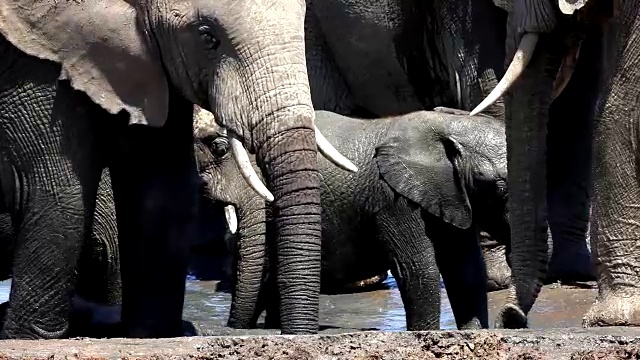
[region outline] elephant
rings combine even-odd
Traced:
[[[312,100],[316,110],[325,110],[347,115],[372,118],[397,115],[420,110],[431,110],[437,106],[471,110],[491,91],[503,75],[505,27],[493,26],[497,23],[506,23],[506,12],[493,4],[492,0],[465,0],[424,2],[412,0],[374,1],[330,0],[307,0],[307,13],[305,19],[306,53]],[[496,104],[486,112],[497,118],[504,119],[503,104]]]
[[[450,114],[443,111],[419,111],[400,116],[375,119],[357,119],[325,111],[316,111],[316,125],[340,151],[354,161],[359,170],[356,175],[341,171],[319,158],[322,201],[322,281],[337,284],[370,277],[390,269],[397,282],[404,304],[408,330],[438,329],[440,308],[439,268],[459,328],[487,328],[487,300],[485,271],[478,239],[479,228],[508,243],[509,227],[505,210],[507,195],[504,123],[492,118]],[[238,180],[239,170],[229,157],[228,138],[213,124],[196,134],[196,156],[207,199],[224,204],[229,230],[237,235],[236,266],[229,327],[254,327],[262,305],[259,300],[261,286],[272,270],[271,209],[263,200],[247,190],[246,185]]]
[[[126,337],[169,337],[182,335],[182,314],[185,286],[187,249],[195,237],[199,181],[193,145],[193,104],[209,109],[228,132],[233,154],[251,188],[271,203],[275,213],[277,276],[283,334],[317,333],[318,327],[318,302],[320,283],[320,197],[316,151],[347,171],[358,171],[352,163],[341,155],[316,131],[304,50],[304,16],[307,5],[301,0],[278,0],[267,3],[248,0],[201,1],[197,0],[107,0],[95,2],[46,0],[35,4],[24,0],[9,0],[0,3],[0,146],[35,191],[32,207],[24,209],[23,231],[18,234],[9,309],[1,337],[6,338],[59,338],[67,332],[69,307],[68,285],[42,289],[38,284],[70,284],[78,254],[84,222],[76,215],[92,211],[102,170],[109,168],[115,203],[122,282],[122,322]],[[54,138],[30,153],[21,140],[21,123],[36,122],[35,138]],[[38,220],[44,217],[59,220],[61,233],[40,229]],[[248,152],[254,153],[267,185],[256,181],[257,173],[247,164]],[[51,182],[39,175],[39,171],[61,175],[60,182]],[[33,271],[33,263],[41,263],[37,275]]]
[[[590,261],[585,263],[597,277],[598,299],[583,318],[583,326],[640,325],[636,267],[638,263],[638,252],[629,247],[640,238],[635,222],[638,188],[633,170],[637,155],[632,145],[636,139],[633,127],[638,121],[634,111],[638,90],[625,84],[638,84],[633,62],[636,57],[634,39],[639,30],[633,22],[639,18],[635,2],[572,1],[562,0],[557,2],[520,0],[500,4],[509,12],[505,50],[508,67],[503,78],[492,92],[471,114],[479,113],[487,105],[504,95],[506,116],[510,197],[512,283],[508,300],[500,312],[496,323],[498,327],[518,328],[527,327],[527,315],[536,300],[547,271],[547,256],[549,248],[545,237],[549,229],[555,239],[570,238],[572,233],[582,238],[589,235],[592,254]],[[571,219],[579,219],[580,227],[570,226]],[[584,256],[583,251],[573,256]],[[552,168],[551,163],[561,164]],[[552,257],[556,256],[555,244]]]

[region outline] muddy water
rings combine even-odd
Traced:
[[[405,324],[404,311],[400,295],[393,277],[389,276],[382,290],[361,293],[337,295],[321,295],[320,318],[321,331],[329,333],[368,330],[402,331],[406,329]],[[561,288],[556,286],[546,286],[542,291],[529,316],[530,328],[547,328],[580,326],[582,317],[594,300],[596,293],[594,289]],[[184,318],[192,321],[204,334],[240,334],[249,332],[230,329],[225,326],[229,310],[230,294],[222,291],[216,291],[219,283],[215,281],[202,281],[188,280],[184,313]],[[489,311],[491,326],[501,306],[506,301],[507,291],[489,293]],[[455,323],[444,288],[442,294],[442,302],[441,329],[455,329]],[[11,281],[2,281],[0,285],[0,302],[7,301]],[[277,333],[272,330],[253,330],[249,333]]]
[[[393,277],[389,276],[385,284],[386,289],[362,293],[337,295],[322,295],[320,305],[320,321],[321,331],[329,333],[364,330],[375,330],[398,331],[406,330],[404,311],[400,295]],[[530,314],[529,323],[531,328],[547,328],[581,326],[581,318],[595,299],[596,289],[561,288],[553,285],[544,288]],[[188,283],[184,317],[193,321],[208,333],[236,333],[236,330],[224,329],[229,310],[230,294],[216,291],[216,282],[193,281]],[[492,328],[495,317],[507,298],[507,291],[489,293],[489,318]],[[442,295],[441,329],[456,329],[455,323],[445,290],[443,288]],[[260,319],[259,324],[264,320]]]

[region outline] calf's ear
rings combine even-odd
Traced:
[[[463,162],[464,150],[454,138],[441,135],[421,121],[411,121],[394,127],[387,138],[376,148],[375,160],[382,178],[394,191],[416,203],[432,214],[459,228],[466,229],[470,227],[472,222],[472,212],[466,189]]]

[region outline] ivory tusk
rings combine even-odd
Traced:
[[[522,37],[513,59],[501,80],[487,97],[475,108],[470,113],[471,116],[475,115],[481,112],[491,105],[501,97],[517,79],[528,64],[535,49],[538,39],[538,34],[534,33],[527,33]]]
[[[248,154],[241,142],[236,135],[231,132],[228,134],[229,142],[233,156],[240,171],[243,177],[250,187],[259,195],[267,201],[271,202],[275,199],[271,193],[262,182],[251,165]]]
[[[572,76],[576,66],[578,59],[581,46],[581,42],[578,46],[571,48],[563,59],[559,70],[554,83],[552,94],[552,101],[561,94],[564,89],[569,82]]]
[[[235,234],[237,230],[238,225],[236,211],[235,212],[235,207],[232,205],[228,205],[224,207],[224,210],[225,216],[227,223],[228,229],[231,234]]]
[[[327,159],[342,169],[352,172],[357,172],[358,168],[348,159],[338,152],[328,141],[321,133],[319,129],[314,125],[317,147],[319,152]]]

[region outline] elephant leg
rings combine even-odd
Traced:
[[[640,9],[635,2],[620,2],[617,23],[604,33],[609,38],[604,42],[612,46],[605,53],[605,63],[610,61],[613,73],[604,85],[594,129],[594,181],[591,238],[593,252],[598,254],[597,264],[598,290],[597,301],[583,318],[583,326],[640,326],[640,252],[638,248],[640,241],[640,186],[638,171],[639,163],[638,140],[640,136],[640,110],[637,105],[637,100],[640,96],[640,68],[638,64],[640,46],[637,36],[640,31]]]
[[[87,114],[89,104],[72,89],[68,82],[57,80],[59,68],[52,64],[45,64],[34,58],[25,60],[26,68],[15,71],[0,83],[7,85],[14,81],[14,91],[0,95],[10,106],[0,108],[5,117],[0,123],[0,142],[7,147],[8,157],[15,166],[21,188],[21,196],[12,215],[17,228],[10,302],[1,336],[7,338],[47,339],[64,337],[68,334],[71,300],[74,284],[77,259],[88,228],[87,220],[93,211],[98,183],[98,160],[94,155]],[[39,95],[30,102],[26,94]]]
[[[197,213],[199,181],[194,154],[192,120],[193,105],[185,101],[175,93],[171,93],[168,121],[162,128],[153,128],[142,125],[126,125],[126,118],[116,119],[125,121],[119,131],[121,137],[117,151],[109,164],[116,208],[119,238],[122,291],[122,321],[127,337],[170,337],[182,335],[182,316],[187,268],[188,247],[192,244],[197,232]],[[117,120],[109,119],[113,124]]]
[[[76,296],[80,296],[85,300],[101,305],[121,305],[121,289],[116,216],[110,177],[108,169],[104,169],[99,186],[96,201],[95,210],[92,217],[90,238],[86,239],[78,265],[78,283],[76,287]]]
[[[72,314],[70,324],[70,336],[113,337],[122,336],[120,319],[121,289],[116,217],[110,178],[108,169],[104,169],[97,193],[95,209],[90,220],[91,233],[85,240],[78,263],[78,279],[72,305]]]
[[[411,331],[424,330],[438,330],[440,326],[440,294],[439,273],[435,261],[433,245],[425,233],[425,226],[420,214],[420,209],[409,205],[405,199],[399,199],[393,209],[378,216],[379,237],[387,246],[392,262],[391,271],[398,285],[406,314],[407,330]]]
[[[425,211],[424,218],[425,223],[430,224],[427,228],[427,234],[433,243],[437,264],[445,286],[458,329],[471,329],[488,328],[487,276],[485,266],[479,241],[478,234],[473,227],[469,229],[459,229],[445,223]]]
[[[592,35],[583,41],[580,50],[580,57],[572,77],[564,90],[550,106],[547,142],[547,192],[548,222],[551,235],[552,244],[547,276],[547,281],[583,281],[596,280],[588,245],[589,212],[590,208],[593,121],[595,109],[593,105],[587,106],[583,104],[596,104],[600,83],[598,76],[592,75],[599,73],[601,48],[599,40]]]

